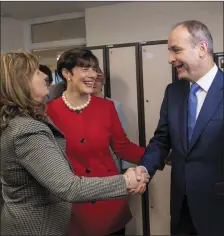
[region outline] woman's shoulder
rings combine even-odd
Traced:
[[[106,97],[107,100],[112,101],[115,105],[115,107],[117,107],[121,106],[121,103],[118,101],[114,99],[112,99],[108,97]]]
[[[62,103],[62,97],[61,96],[47,103],[46,106],[49,107],[60,106]]]
[[[57,98],[46,104],[46,111],[47,115],[51,117],[52,116],[54,116],[59,113],[63,112],[64,104],[61,96]]]
[[[111,100],[106,99],[104,98],[93,96],[92,95],[92,99],[94,102],[95,103],[102,106],[109,107],[114,106],[114,102]]]
[[[48,131],[48,126],[43,122],[35,119],[31,117],[27,116],[18,115],[10,121],[8,126],[6,129],[8,128],[13,131],[13,135],[15,136],[19,134],[34,132],[40,131],[41,130]]]

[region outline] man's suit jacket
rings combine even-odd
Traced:
[[[66,87],[64,82],[59,82],[61,83],[54,84],[50,90],[48,96],[46,96],[45,101],[45,103],[47,103],[61,96],[64,91],[65,91]],[[124,160],[119,159],[115,154],[111,148],[111,150],[112,156],[114,160],[119,171],[120,172],[134,166],[135,165],[131,163]],[[124,130],[126,131],[127,129],[126,119],[125,119],[123,111],[121,104],[117,101],[106,97],[104,98],[113,101],[121,123]]]
[[[1,179],[3,191],[4,204],[1,213],[1,235],[7,236],[12,235],[33,235],[37,236],[50,235],[66,235],[68,230],[69,221],[71,216],[72,202],[86,202],[94,200],[111,199],[127,195],[126,185],[123,176],[117,176],[101,178],[93,178],[79,177],[74,175],[70,164],[64,152],[65,144],[65,140],[63,135],[50,121],[45,123],[26,117],[18,116],[10,121],[9,126],[5,129],[1,135]]]
[[[204,235],[224,235],[224,99],[224,73],[219,69],[204,101],[204,102],[197,120],[191,142],[188,145],[187,136],[187,104],[190,86],[188,81],[180,80],[168,86],[166,90],[164,100],[162,104],[159,123],[154,135],[149,144],[142,160],[140,164],[146,167],[151,176],[155,175],[156,170],[162,166],[165,158],[167,157],[170,149],[172,148],[171,158],[172,160],[171,183],[171,231],[178,224],[182,204],[185,194],[187,195],[190,212],[194,223],[199,234]]]

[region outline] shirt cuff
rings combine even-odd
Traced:
[[[146,168],[146,167],[140,165],[139,167],[143,167],[145,170],[147,174],[149,174],[147,169]]]

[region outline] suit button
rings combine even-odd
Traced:
[[[86,141],[83,137],[80,141],[81,143],[85,143]]]
[[[91,171],[91,169],[87,168],[86,170],[86,174],[87,172],[89,174]]]
[[[182,188],[186,188],[185,187],[184,183],[183,185],[181,185]]]

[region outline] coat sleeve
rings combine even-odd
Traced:
[[[123,176],[119,175],[111,177],[105,177],[101,178],[95,177],[91,178],[75,176],[70,167],[66,157],[63,153],[50,130],[45,124],[39,126],[38,131],[35,125],[29,124],[30,125],[24,126],[22,131],[14,137],[14,146],[17,159],[21,166],[27,170],[34,179],[47,189],[57,196],[68,202],[85,202],[93,200],[98,200],[118,198],[126,196],[127,192],[126,183]]]
[[[143,154],[144,154],[145,148],[139,146],[133,143],[128,139],[126,135],[119,119],[118,114],[115,108],[114,103],[112,103],[111,106],[111,146],[117,157],[123,160],[124,160],[137,164],[140,160]]]
[[[147,147],[143,157],[139,165],[143,166],[147,169],[150,176],[154,175],[157,169],[165,167],[164,166],[164,161],[165,159],[168,155],[170,151],[171,145],[169,132],[168,111],[168,91],[169,85],[166,89],[160,112],[160,118],[158,124],[158,125],[155,131],[154,136],[150,141]]]

